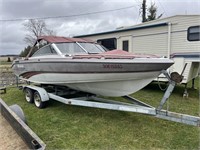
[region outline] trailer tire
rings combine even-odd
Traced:
[[[45,107],[46,106],[46,102],[43,102],[42,100],[39,92],[35,91],[34,96],[34,102],[36,107],[41,109]]]
[[[24,90],[25,96],[26,101],[30,103],[33,103],[34,102],[33,93],[34,91],[33,90],[29,88],[25,88]]]

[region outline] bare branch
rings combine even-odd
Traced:
[[[24,28],[24,29],[29,33],[25,36],[24,41],[27,43],[31,45],[33,45],[38,36],[47,35],[55,35],[55,32],[52,30],[48,29],[46,23],[42,20],[38,20],[30,19],[29,21],[23,24]]]

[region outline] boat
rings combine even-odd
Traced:
[[[173,64],[173,61],[167,58],[163,58],[153,55],[136,54],[127,52],[122,50],[115,50],[109,51],[101,45],[88,39],[51,36],[39,36],[33,47],[38,47],[37,51],[31,55],[31,50],[26,58],[15,60],[12,65],[13,72],[18,77],[23,80],[38,84],[45,84],[66,86],[72,89],[76,90],[104,96],[117,97],[127,95],[136,92],[144,87],[160,75],[162,70],[165,70]]]

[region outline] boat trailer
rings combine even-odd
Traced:
[[[123,102],[111,100],[99,97],[95,95],[93,95],[89,93],[84,93],[83,95],[85,96],[77,96],[80,92],[81,91],[77,91],[64,87],[60,87],[49,85],[49,86],[48,87],[43,85],[39,86],[31,85],[27,85],[22,87],[25,94],[26,100],[30,103],[35,103],[36,107],[40,108],[44,108],[46,104],[46,102],[50,100],[50,99],[55,100],[68,105],[83,106],[88,107],[99,108],[122,111],[139,113],[153,116],[159,118],[172,121],[195,126],[200,126],[200,117],[184,114],[172,112],[163,109],[164,104],[166,103],[170,96],[176,84],[176,83],[180,83],[182,79],[182,76],[177,73],[171,74],[171,78],[169,75],[166,71],[162,71],[162,73],[166,76],[169,81],[169,84],[167,90],[166,90],[162,99],[158,107],[156,108],[152,106],[134,98],[130,96],[123,96],[122,98],[129,101],[130,102]],[[69,97],[74,95],[75,95],[74,97],[70,98]],[[49,90],[49,87],[50,86],[52,90]],[[67,98],[63,95],[67,95],[68,98]]]

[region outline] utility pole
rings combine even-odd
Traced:
[[[146,22],[147,21],[146,16],[146,0],[143,0],[142,7],[142,22]]]

